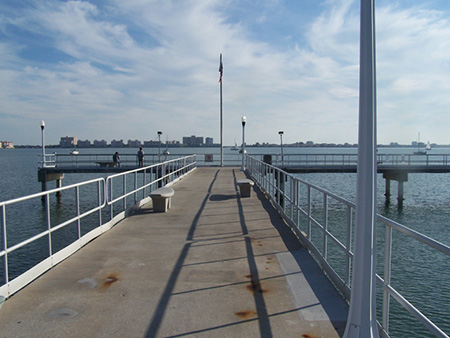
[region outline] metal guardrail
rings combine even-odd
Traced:
[[[0,267],[0,276],[3,275],[0,286],[0,304],[3,298],[9,297],[42,274],[78,250],[90,241],[108,230],[125,217],[133,210],[150,200],[149,193],[159,186],[171,185],[196,167],[196,155],[176,159],[140,168],[103,178],[99,178],[11,200],[0,202],[1,244],[0,259],[2,263]],[[29,251],[41,251],[42,240],[45,240],[44,257],[24,272],[11,277],[10,271],[13,267],[9,258],[17,252],[23,262],[24,253],[19,251],[29,245],[39,246],[39,250],[34,249]],[[36,209],[36,216],[32,219],[42,217],[42,223],[35,226],[35,233],[24,239],[21,232],[28,230],[29,226],[28,222],[23,219],[32,208]],[[68,231],[62,235],[64,246],[58,244],[55,250],[55,239],[60,231]],[[68,214],[64,209],[64,204],[54,196],[63,193],[69,209]],[[82,226],[82,221],[96,222],[86,230]],[[27,224],[19,230],[15,228],[18,224]],[[76,225],[75,235],[71,231],[70,226]],[[131,201],[126,197],[135,196]],[[64,217],[60,217],[60,213],[65,213]],[[33,253],[29,253],[28,257],[33,257]],[[96,221],[92,218],[97,213]],[[59,217],[63,219],[54,223]],[[142,194],[141,199],[137,196]],[[132,179],[127,180],[131,175]]]
[[[357,166],[357,154],[326,154],[320,154],[273,154],[251,154],[251,156],[261,160],[266,156],[270,156],[272,165],[280,167],[295,167],[334,166],[338,167],[353,166]],[[441,168],[450,170],[450,155],[446,154],[428,154],[424,155],[406,154],[377,154],[377,162],[379,166],[387,167],[391,167],[437,166]],[[101,162],[112,162],[112,154],[80,154],[76,155],[55,153],[45,155],[45,168],[74,168],[99,167]],[[186,156],[187,155],[173,152],[173,154],[145,154],[144,165],[151,165],[156,163]],[[211,148],[211,153],[201,155],[197,155],[197,166],[218,166],[221,164],[220,155],[213,153],[214,148]],[[238,151],[231,153],[225,153],[223,158],[224,166],[241,166],[242,156]],[[128,167],[137,167],[138,165],[136,154],[134,154],[120,153],[121,166]],[[44,167],[43,156],[38,154],[38,165],[40,169]]]
[[[249,173],[287,222],[297,234],[302,242],[306,246],[347,301],[351,298],[351,275],[353,259],[353,231],[354,217],[356,205],[349,201],[317,186],[308,183],[276,167],[266,163],[254,157],[247,156],[247,168]],[[415,307],[391,285],[392,232],[396,231],[450,257],[450,247],[378,214],[377,222],[386,226],[384,246],[384,268],[383,277],[377,274],[376,278],[383,291],[382,318],[379,322],[380,332],[384,337],[389,337],[390,307],[391,297],[411,314],[436,337],[449,337],[419,310]]]
[[[100,163],[113,163],[112,154],[106,154],[102,153],[94,154],[81,154],[75,155],[54,153],[54,154],[45,154],[45,164],[41,154],[38,155],[38,168],[59,168],[63,169],[68,168],[93,168],[100,167]],[[152,165],[164,161],[168,161],[187,156],[186,154],[176,153],[172,153],[168,154],[145,154],[144,161],[144,166]],[[209,153],[211,154],[196,155],[197,166],[221,166],[220,155]],[[138,162],[136,154],[120,153],[120,166],[128,168],[138,167]],[[224,154],[224,166],[237,166],[241,164],[242,155],[237,152],[230,154]]]
[[[285,154],[283,155],[277,154],[271,156],[272,164],[279,167],[312,166],[356,166],[358,162],[358,154]],[[428,166],[437,166],[450,169],[450,155],[446,154],[428,154],[424,155],[408,154],[377,154],[377,162],[379,166],[394,167]],[[261,160],[263,155],[250,155]]]

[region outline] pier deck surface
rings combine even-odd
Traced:
[[[175,194],[172,200],[172,208],[166,213],[154,213],[151,202],[7,300],[0,310],[0,337],[312,337],[338,337],[342,335],[347,317],[347,305],[258,188],[254,187],[250,198],[240,198],[235,181],[245,176],[238,168],[199,168],[174,185]]]

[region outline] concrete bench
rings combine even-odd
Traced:
[[[153,203],[153,208],[155,212],[167,212],[167,211],[171,206],[171,198],[174,194],[174,190],[172,188],[168,187],[164,187],[153,191],[149,194],[152,199]]]
[[[101,167],[116,167],[118,164],[118,162],[110,161],[97,161],[96,163]]]
[[[237,180],[237,184],[239,188],[241,197],[250,197],[251,195],[251,188],[254,184],[254,182],[252,180],[248,179],[240,179],[242,180]]]

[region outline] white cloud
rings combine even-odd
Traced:
[[[266,6],[252,6],[257,12],[248,14],[241,7],[236,17],[236,3],[224,1],[115,1],[103,6],[92,1],[53,1],[40,3],[0,17],[0,32],[6,37],[0,45],[4,58],[0,62],[2,81],[0,118],[10,127],[3,133],[17,143],[39,143],[39,133],[30,133],[27,140],[15,139],[14,124],[36,129],[41,119],[47,119],[49,142],[58,142],[60,136],[73,135],[81,139],[155,139],[157,130],[162,130],[174,139],[193,134],[219,139],[219,54],[224,53],[224,118],[225,144],[232,144],[240,135],[240,117],[245,114],[248,118],[248,142],[278,142],[278,130],[284,130],[286,143],[313,140],[317,142],[357,142],[359,14],[356,0],[335,0],[316,5],[315,17],[308,21],[309,29],[297,35],[295,19],[283,22],[283,30],[279,30],[274,18],[282,18],[284,2],[276,1]],[[436,120],[419,121],[424,110],[431,110],[442,120],[448,106],[448,64],[450,26],[442,12],[424,8],[405,8],[389,4],[377,7],[379,138],[381,142],[397,141],[405,143],[414,139],[419,128],[424,136]],[[49,57],[36,60],[23,54],[34,48],[46,51]],[[273,25],[269,35],[258,35],[259,29],[269,30],[263,25]],[[9,32],[11,26],[28,33],[18,36]],[[34,45],[29,40],[39,36],[41,43]],[[447,142],[444,131],[438,142]],[[299,12],[303,4],[297,4]],[[251,20],[244,15],[253,15]]]

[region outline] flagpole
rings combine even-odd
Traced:
[[[220,85],[220,135],[221,153],[221,167],[223,167],[223,111],[222,92],[222,77],[223,71],[222,54],[220,54],[220,65],[219,67],[220,77],[219,81]]]
[[[377,172],[376,157],[376,78],[375,45],[375,0],[361,0],[360,27],[360,77],[359,110],[358,157],[355,228],[355,237],[352,284],[350,305],[347,323],[343,338],[379,338],[376,316],[375,272],[376,268],[375,236],[376,213],[376,176]]]

